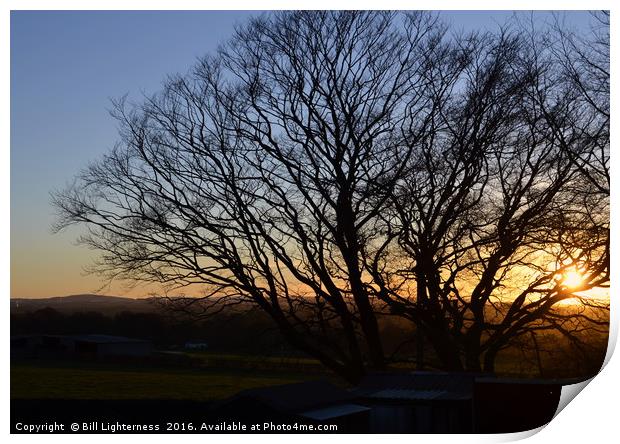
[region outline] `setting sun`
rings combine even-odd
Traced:
[[[580,272],[575,269],[567,269],[561,276],[561,283],[565,286],[569,288],[577,288],[583,285],[584,281],[584,276]]]

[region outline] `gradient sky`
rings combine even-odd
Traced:
[[[11,297],[45,297],[94,292],[102,285],[97,277],[84,275],[83,267],[91,263],[95,253],[75,244],[78,229],[52,235],[50,228],[54,220],[53,209],[50,205],[50,192],[64,187],[78,171],[112,147],[117,138],[115,121],[109,116],[110,99],[128,93],[130,99],[139,99],[142,93],[157,92],[165,75],[188,71],[197,58],[213,51],[232,34],[235,24],[240,24],[255,12],[233,11],[88,11],[84,12],[60,11],[12,11],[11,16]],[[466,11],[442,13],[455,27],[470,30],[497,26],[512,15],[511,11],[489,12]],[[106,294],[142,296],[149,291],[143,287],[129,291],[116,286],[101,291]],[[586,12],[571,12],[567,20],[576,27],[585,29],[590,19]],[[546,13],[539,13],[540,18],[551,16]]]

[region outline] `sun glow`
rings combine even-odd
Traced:
[[[575,289],[581,287],[585,283],[585,279],[582,273],[580,273],[576,268],[572,268],[564,271],[561,275],[560,281],[562,285],[566,287],[571,289]]]

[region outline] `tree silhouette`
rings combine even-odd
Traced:
[[[107,277],[159,283],[177,289],[199,285],[205,293],[198,298],[167,298],[171,308],[208,313],[245,302],[267,313],[289,342],[353,383],[369,369],[384,369],[389,364],[379,332],[378,317],[393,315],[412,321],[427,338],[445,369],[492,370],[498,352],[532,330],[553,328],[572,334],[567,322],[588,318],[590,311],[568,314],[553,308],[579,291],[608,283],[608,196],[597,191],[586,173],[590,159],[584,152],[596,145],[607,157],[608,143],[587,139],[589,125],[574,105],[584,99],[581,91],[559,99],[555,92],[568,82],[549,85],[562,71],[557,53],[542,51],[525,34],[505,29],[496,33],[454,34],[433,14],[373,12],[288,12],[265,15],[250,21],[213,57],[204,57],[189,75],[170,77],[162,92],[133,107],[120,100],[113,111],[121,126],[121,142],[109,154],[79,175],[73,186],[53,197],[60,215],[57,230],[78,222],[90,230],[79,241],[103,253],[95,269]],[[568,288],[557,276],[575,266],[586,277],[579,288]]]
[[[382,278],[380,269],[389,269],[390,255],[371,266],[376,282],[383,282],[384,300],[421,325],[446,368],[493,371],[497,353],[519,337],[535,330],[554,328],[572,338],[573,331],[584,327],[580,320],[600,326],[606,325],[606,304],[581,297],[581,310],[576,313],[556,304],[576,297],[574,293],[605,285],[608,281],[609,253],[608,192],[608,118],[582,95],[585,86],[575,94],[574,80],[555,66],[554,54],[540,49],[541,43],[505,33],[469,40],[472,61],[464,68],[460,94],[438,98],[428,143],[422,143],[404,183],[395,192],[393,211],[383,222],[409,260],[409,267],[389,270],[388,278]],[[416,301],[399,299],[400,293],[392,291],[388,282],[396,276],[401,283],[416,280]],[[577,269],[583,278],[575,288],[564,285],[561,273]],[[390,248],[388,237],[380,248]],[[595,307],[603,312],[587,309]]]

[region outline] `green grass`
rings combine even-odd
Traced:
[[[306,379],[301,375],[275,374],[255,372],[239,372],[193,369],[112,368],[108,366],[68,366],[64,363],[43,365],[30,363],[19,363],[11,365],[11,397],[23,399],[48,398],[79,399],[168,399],[213,400],[225,398],[243,389],[296,382]]]

